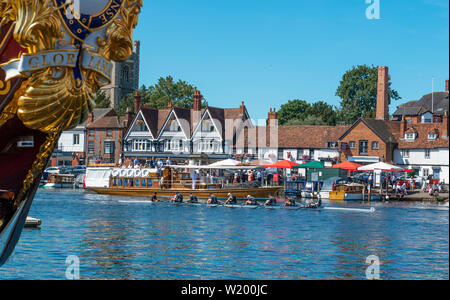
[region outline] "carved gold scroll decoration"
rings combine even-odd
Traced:
[[[48,133],[52,133],[69,129],[85,121],[89,112],[92,108],[92,101],[94,93],[105,83],[101,81],[101,74],[92,70],[82,69],[84,81],[76,83],[71,68],[65,67],[49,67],[32,73],[28,81],[27,87],[23,95],[17,100],[17,114],[26,127]],[[0,0],[0,13],[1,23],[15,22],[14,37],[19,44],[28,49],[30,54],[35,54],[54,49],[57,40],[63,37],[62,24],[52,0]],[[124,61],[132,54],[132,32],[136,25],[139,12],[143,0],[126,1],[126,6],[121,8],[121,18],[116,18],[108,28],[105,39],[98,39],[99,54],[109,60]]]

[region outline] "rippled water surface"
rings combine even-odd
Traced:
[[[198,206],[175,206],[167,204],[127,203],[122,201],[143,199],[105,196],[70,190],[66,191],[38,191],[29,216],[41,219],[43,223],[41,230],[24,230],[20,241],[10,261],[0,269],[0,279],[65,279],[67,256],[74,255],[79,257],[81,279],[365,279],[366,259],[369,255],[376,255],[381,259],[381,279],[449,279],[449,215],[448,208],[418,203],[403,203],[373,204],[377,210],[374,214],[338,211],[304,211],[231,208]],[[345,204],[361,208],[368,204]],[[325,204],[334,206],[341,204]]]

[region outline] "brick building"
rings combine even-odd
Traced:
[[[445,183],[449,183],[449,124],[448,120],[449,102],[448,79],[445,86],[445,91],[426,95],[417,101],[412,101],[398,107],[394,115],[400,124],[400,131],[397,148],[394,152],[394,162],[406,168],[414,170],[417,175],[424,177],[433,176],[434,179],[438,179]]]
[[[100,163],[119,163],[121,158],[122,150],[122,143],[125,132],[128,126],[129,121],[128,117],[119,117],[114,109],[108,109],[102,116],[96,119],[94,114],[90,112],[86,127],[86,160],[87,164]]]
[[[400,125],[398,122],[375,119],[363,118],[354,123],[339,139],[340,143],[340,161],[349,161],[362,164],[375,163],[381,161],[389,163],[393,163],[393,151],[397,146],[397,142]]]
[[[379,73],[376,119],[363,118],[358,120],[339,138],[340,156],[340,161],[350,161],[365,164],[383,161],[396,164],[415,171],[416,175],[424,177],[431,175],[445,183],[449,183],[449,143],[448,132],[449,128],[448,119],[449,102],[448,83],[447,79],[445,91],[424,95],[420,100],[410,101],[398,107],[391,120],[389,120],[388,106],[389,102],[388,67],[379,67]]]
[[[320,126],[312,125],[278,126],[278,118],[275,108],[269,112],[266,126],[257,126],[251,129],[247,129],[238,139],[235,152],[239,154],[250,154],[260,159],[275,161],[280,160],[289,160],[301,163],[309,161],[322,161],[330,166],[339,159],[340,152],[338,145],[339,138],[350,126]]]
[[[71,166],[86,165],[86,128],[88,124],[88,120],[83,122],[83,123],[72,129],[62,132],[61,136],[54,150],[50,164],[53,166],[62,165],[67,166]],[[94,108],[92,112],[92,119],[97,120],[103,118],[106,114],[110,113],[111,109]]]

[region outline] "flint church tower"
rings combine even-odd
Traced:
[[[111,84],[106,86],[101,89],[106,95],[110,99],[112,108],[117,108],[121,100],[126,96],[136,91],[139,87],[139,74],[140,52],[140,41],[135,41],[133,54],[124,62],[113,62],[113,68],[112,73]]]

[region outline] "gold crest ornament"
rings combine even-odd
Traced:
[[[92,106],[93,94],[100,88],[111,83],[113,65],[111,61],[124,61],[132,54],[133,44],[133,34],[143,2],[142,0],[0,0],[0,93],[0,166],[2,170],[0,174],[0,266],[6,262],[18,241],[40,179],[58,141],[62,131],[72,128],[85,121]]]
[[[86,120],[88,113],[92,108],[92,96],[100,87],[110,84],[112,73],[112,61],[125,61],[132,53],[133,30],[136,26],[139,13],[143,4],[142,0],[0,0],[0,25],[14,22],[14,38],[19,45],[27,49],[27,53],[0,66],[6,74],[6,82],[1,83],[0,92],[6,90],[10,79],[19,77],[23,79],[22,88],[18,90],[8,108],[8,118],[16,114],[28,128],[48,133],[57,133],[74,127]]]

